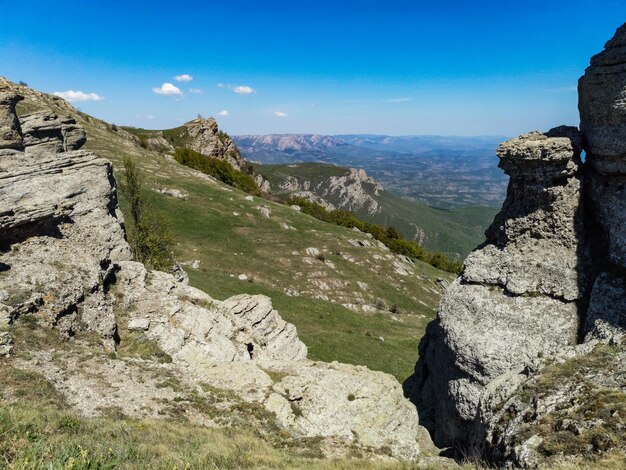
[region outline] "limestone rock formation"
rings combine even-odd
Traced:
[[[20,95],[10,91],[4,91],[0,89],[0,150],[5,149],[23,150],[23,141],[21,127],[15,111],[16,104],[24,98]]]
[[[626,332],[626,204],[623,191],[626,181],[626,106],[622,97],[626,94],[626,28],[624,24],[601,53],[595,56],[579,83],[580,130],[562,126],[544,134],[533,132],[501,144],[498,153],[501,168],[511,177],[506,200],[486,233],[487,241],[467,258],[462,275],[449,287],[441,303],[437,319],[430,324],[420,346],[420,355],[414,376],[405,383],[405,390],[418,406],[421,422],[429,428],[437,444],[454,446],[496,463],[526,467],[542,466],[558,455],[575,459],[626,447],[623,437],[626,421],[621,410],[626,400],[626,380],[621,366]],[[587,153],[584,165],[580,158],[582,148]]]
[[[287,176],[279,185],[279,189],[295,197],[300,197],[320,205],[328,210],[341,209],[352,211],[359,211],[363,210],[372,215],[380,211],[379,204],[375,197],[379,195],[383,188],[381,184],[371,177],[362,169],[348,168],[343,175],[329,176],[317,181],[291,176]]]
[[[184,124],[189,137],[187,145],[189,148],[209,157],[225,160],[238,170],[244,169],[245,165],[245,161],[239,152],[236,146],[230,137],[224,133],[219,131],[216,120],[212,118],[199,118]]]
[[[506,142],[498,149],[500,167],[511,176],[506,202],[487,231],[488,241],[468,257],[463,273],[448,289],[441,303],[436,321],[430,325],[420,345],[420,359],[416,367],[416,374],[406,385],[420,411],[422,422],[432,430],[436,445],[469,447],[480,454],[485,432],[481,422],[481,406],[489,406],[493,400],[506,395],[535,367],[538,360],[575,343],[579,324],[577,300],[582,294],[583,281],[579,256],[581,250],[582,220],[580,201],[580,148],[576,139],[556,135],[575,135],[570,128],[544,134],[534,132]]]
[[[72,335],[84,325],[100,333],[111,348],[115,331],[115,323],[112,311],[113,303],[106,290],[116,262],[130,258],[130,251],[120,224],[121,216],[117,207],[110,163],[87,152],[75,151],[54,155],[42,155],[35,159],[27,153],[1,157],[0,162],[0,265],[1,316],[11,322],[21,314],[36,310],[43,321],[59,328],[65,335]]]
[[[53,113],[48,111],[43,111],[23,116],[20,119],[26,152],[35,155],[42,155],[77,150],[86,142],[86,135],[84,129],[77,125],[76,121],[70,117],[60,117]]]

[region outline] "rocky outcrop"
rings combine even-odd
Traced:
[[[212,158],[217,158],[226,161],[239,170],[243,170],[246,163],[233,141],[228,135],[219,130],[216,120],[212,118],[199,118],[184,124],[185,131],[188,135],[186,146],[191,149],[199,153]]]
[[[366,211],[370,216],[380,211],[379,204],[376,198],[383,189],[381,184],[367,175],[363,169],[347,168],[344,174],[325,177],[313,181],[301,177],[287,176],[278,185],[280,190],[289,194],[294,197],[300,197],[320,205],[328,210],[341,209],[352,211]],[[337,167],[338,172],[344,170]]]
[[[40,320],[59,329],[65,336],[72,336],[79,330],[87,328],[99,332],[108,347],[112,349],[116,328],[113,312],[113,302],[106,289],[112,279],[115,262],[130,258],[130,251],[125,239],[115,195],[111,164],[87,152],[74,151],[56,155],[38,156],[35,160],[27,152],[0,158],[0,273],[0,321],[11,322],[22,314],[35,311]]]
[[[545,133],[534,132],[506,142],[499,147],[500,166],[511,177],[506,202],[487,231],[488,241],[466,259],[464,272],[447,290],[439,309],[437,320],[430,325],[420,345],[420,356],[415,375],[406,385],[420,411],[422,422],[432,430],[436,445],[471,447],[473,452],[481,454],[484,437],[480,407],[489,407],[495,399],[504,396],[522,380],[538,359],[575,343],[578,329],[578,299],[581,295],[581,273],[579,259],[582,219],[580,200],[580,147],[577,138],[555,136],[570,134],[570,129]]]
[[[497,152],[501,168],[511,177],[502,209],[486,232],[487,241],[467,257],[462,275],[448,288],[439,308],[437,319],[430,324],[422,341],[415,373],[405,384],[405,390],[418,406],[421,422],[429,428],[437,445],[454,446],[497,463],[529,467],[542,466],[558,453],[578,458],[590,451],[601,452],[626,446],[621,437],[626,424],[618,412],[626,398],[622,370],[609,362],[623,356],[621,344],[626,333],[626,208],[622,191],[626,181],[626,105],[622,102],[626,87],[626,24],[595,58],[579,82],[581,130],[562,126],[544,134],[533,132],[501,144]],[[598,342],[614,344],[616,349],[604,349]],[[584,165],[580,158],[582,148],[587,152]]]
[[[53,153],[57,153],[80,149],[86,141],[86,134],[83,128],[77,125],[75,119],[68,117],[60,117],[53,113],[48,111],[44,111],[22,116],[20,119],[26,153],[36,155],[43,155]]]
[[[292,436],[326,439],[336,446],[382,452],[400,459],[414,460],[419,455],[417,414],[392,376],[357,366],[319,363],[307,360],[307,349],[297,335],[295,326],[284,321],[266,296],[239,295],[220,302],[187,284],[187,276],[147,270],[142,264],[131,261],[131,253],[125,238],[122,217],[117,204],[115,183],[110,163],[89,152],[66,149],[78,146],[80,130],[64,128],[69,123],[45,112],[24,118],[26,152],[19,151],[19,141],[0,158],[0,354],[10,354],[15,347],[11,339],[11,326],[27,320],[60,332],[65,339],[88,331],[96,334],[110,353],[123,346],[131,333],[143,337],[171,361],[171,370],[177,376],[191,377],[193,385],[229,390],[243,401],[263,407]],[[75,394],[87,382],[95,400],[69,399],[87,416],[98,415],[98,406],[119,402],[119,396],[110,400],[93,390],[93,381],[68,379],[68,375],[83,373],[78,369],[61,372],[56,364],[44,373],[59,380],[60,392]],[[116,384],[142,380],[139,367],[125,366],[116,360],[111,374],[132,370],[140,376],[115,380]],[[133,387],[134,403],[140,402],[139,387]],[[122,408],[130,413],[138,407],[134,405]]]
[[[0,150],[4,149],[23,150],[23,142],[22,133],[19,121],[16,114],[16,104],[24,98],[22,96],[13,92],[0,90]]]

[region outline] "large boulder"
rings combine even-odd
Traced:
[[[538,361],[576,343],[579,321],[577,300],[583,295],[585,283],[585,258],[582,243],[582,206],[580,202],[580,144],[574,128],[559,128],[544,134],[535,131],[504,143],[497,151],[502,169],[511,176],[506,201],[487,232],[487,242],[468,257],[462,274],[447,290],[440,305],[437,318],[429,325],[420,345],[420,355],[415,374],[405,384],[405,390],[418,406],[421,422],[430,429],[438,446],[460,446],[479,456],[484,451],[486,424],[490,409],[515,389],[537,365]]]
[[[107,284],[111,279],[115,262],[130,258],[130,251],[120,224],[121,218],[115,196],[111,163],[87,152],[78,151],[33,159],[20,153],[0,159],[0,267],[0,310],[6,321],[14,321],[20,314],[36,310],[41,320],[70,336],[85,326],[101,334],[108,346],[112,348],[115,329],[112,300],[107,292]]]

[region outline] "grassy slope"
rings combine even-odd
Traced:
[[[416,225],[426,234],[428,239],[425,245],[429,250],[442,251],[463,258],[484,240],[484,231],[493,218],[498,209],[490,207],[463,207],[451,209],[443,209],[431,207],[419,202],[406,200],[384,190],[377,196],[372,196],[380,203],[380,209],[375,215],[370,215],[365,211],[356,212],[362,219],[385,225],[392,225],[399,229],[408,239],[416,236]],[[302,163],[300,164],[268,165],[255,165],[256,170],[268,179],[275,191],[279,191],[279,184],[291,175],[301,181],[310,180],[313,188],[330,176],[342,176],[346,169],[332,165],[320,163]],[[329,202],[336,203],[332,198]]]
[[[287,207],[256,198],[252,201],[245,200],[245,194],[207,178],[203,178],[169,158],[146,150],[125,138],[122,127],[116,132],[107,124],[85,115],[78,115],[69,108],[58,109],[65,104],[45,97],[34,100],[30,96],[17,110],[23,113],[46,107],[66,114],[71,111],[88,132],[88,141],[85,147],[111,160],[119,181],[122,158],[131,155],[144,173],[147,188],[175,188],[187,191],[191,196],[184,202],[149,190],[146,194],[152,204],[170,218],[177,239],[176,256],[181,261],[200,260],[199,270],[186,266],[192,284],[218,299],[241,293],[262,293],[271,297],[276,308],[285,319],[295,324],[313,359],[361,364],[391,373],[401,381],[411,373],[417,354],[417,343],[428,321],[434,316],[441,292],[435,279],[451,276],[423,263],[416,264],[413,276],[401,276],[396,273],[386,253],[378,248],[353,247],[348,239],[366,239],[363,235],[313,219]],[[364,304],[373,305],[382,301],[387,307],[397,304],[400,313],[393,319],[390,313],[356,313],[344,307],[341,303],[353,303],[355,296]],[[307,247],[319,248],[334,267],[315,258],[304,259]],[[272,210],[271,220],[264,218],[257,207],[263,203]],[[288,289],[299,291],[300,296],[289,296],[284,292]],[[369,285],[367,292],[356,285],[357,280]],[[246,274],[253,282],[239,281],[239,274]],[[281,229],[281,222],[297,230]],[[122,210],[127,206],[121,195]]]

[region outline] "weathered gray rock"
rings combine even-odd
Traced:
[[[214,118],[199,118],[184,124],[188,135],[187,147],[211,158],[217,158],[226,161],[239,170],[243,170],[245,166],[245,161],[239,152],[236,146],[230,137],[219,131],[217,123]]]
[[[371,371],[364,367],[334,363],[330,364],[318,363],[303,365],[293,364],[276,365],[273,370],[287,375],[272,386],[265,406],[275,413],[280,423],[298,435],[310,437],[329,437],[376,449],[387,448],[392,456],[406,460],[414,460],[419,456],[417,416],[415,409],[403,396],[395,379],[387,374]]]
[[[78,150],[86,141],[86,134],[81,125],[80,127],[72,117],[64,117],[60,118],[54,113],[47,111],[43,111],[23,116],[20,120],[24,137],[24,145],[28,154],[37,155],[46,155],[74,150]]]
[[[11,336],[9,332],[5,331],[0,331],[0,357],[10,355],[13,351],[13,341]]]
[[[23,150],[23,140],[22,133],[19,121],[17,117],[15,108],[18,102],[24,99],[22,96],[14,92],[0,90],[0,149],[6,149]]]
[[[584,328],[585,334],[585,343],[596,339],[606,341],[612,344],[621,344],[626,334],[626,278],[615,273],[605,272],[597,276],[592,290]]]
[[[297,436],[329,438],[359,446],[388,449],[394,457],[411,460],[417,458],[419,429],[416,410],[402,395],[401,389],[393,377],[358,366],[306,362],[307,347],[298,339],[295,327],[284,321],[272,307],[271,300],[264,296],[237,295],[220,303],[194,288],[178,283],[171,275],[158,272],[148,273],[142,264],[123,261],[117,277],[117,293],[122,296],[121,309],[130,313],[129,329],[141,331],[200,381],[215,387],[231,390],[245,400],[259,403],[276,414],[279,423]],[[275,381],[267,374],[268,369],[281,379]]]
[[[235,340],[241,344],[245,344],[251,358],[279,358],[285,360],[301,360],[306,358],[307,352],[306,346],[298,338],[295,326],[284,321],[272,307],[271,299],[264,296],[251,296],[243,294],[229,298],[221,304],[222,309],[226,311],[232,320],[237,333]]]
[[[420,356],[414,376],[404,384],[420,411],[421,422],[433,432],[435,443],[440,446],[460,445],[479,455],[484,452],[485,418],[489,410],[514,390],[541,358],[553,355],[576,342],[579,321],[577,300],[584,294],[585,268],[579,170],[580,156],[579,138],[573,129],[563,128],[549,132],[554,137],[534,132],[506,142],[498,149],[500,165],[511,177],[506,201],[487,232],[488,242],[467,257],[463,273],[447,290],[439,308],[437,319],[429,326],[420,346]]]
[[[622,25],[617,31],[612,39],[606,43],[604,51],[592,57],[591,64],[580,79],[578,84],[579,98],[579,108],[581,120],[580,127],[584,137],[588,160],[596,170],[602,173],[626,173],[626,102],[623,97],[626,92],[626,25]]]
[[[112,308],[113,302],[107,291],[107,283],[111,278],[114,262],[130,258],[130,251],[120,224],[121,216],[117,207],[110,163],[87,152],[78,151],[59,154],[51,157],[41,156],[35,159],[23,154],[3,158],[0,163],[0,243],[3,248],[0,252],[0,290],[5,292],[0,307],[11,321],[26,312],[37,310],[41,319],[52,326],[57,326],[65,335],[71,335],[77,330],[85,327],[100,333],[111,348],[116,327]]]
[[[156,191],[162,194],[175,198],[185,200],[187,199],[189,195],[186,191],[173,188],[160,188],[162,189],[157,189]]]

